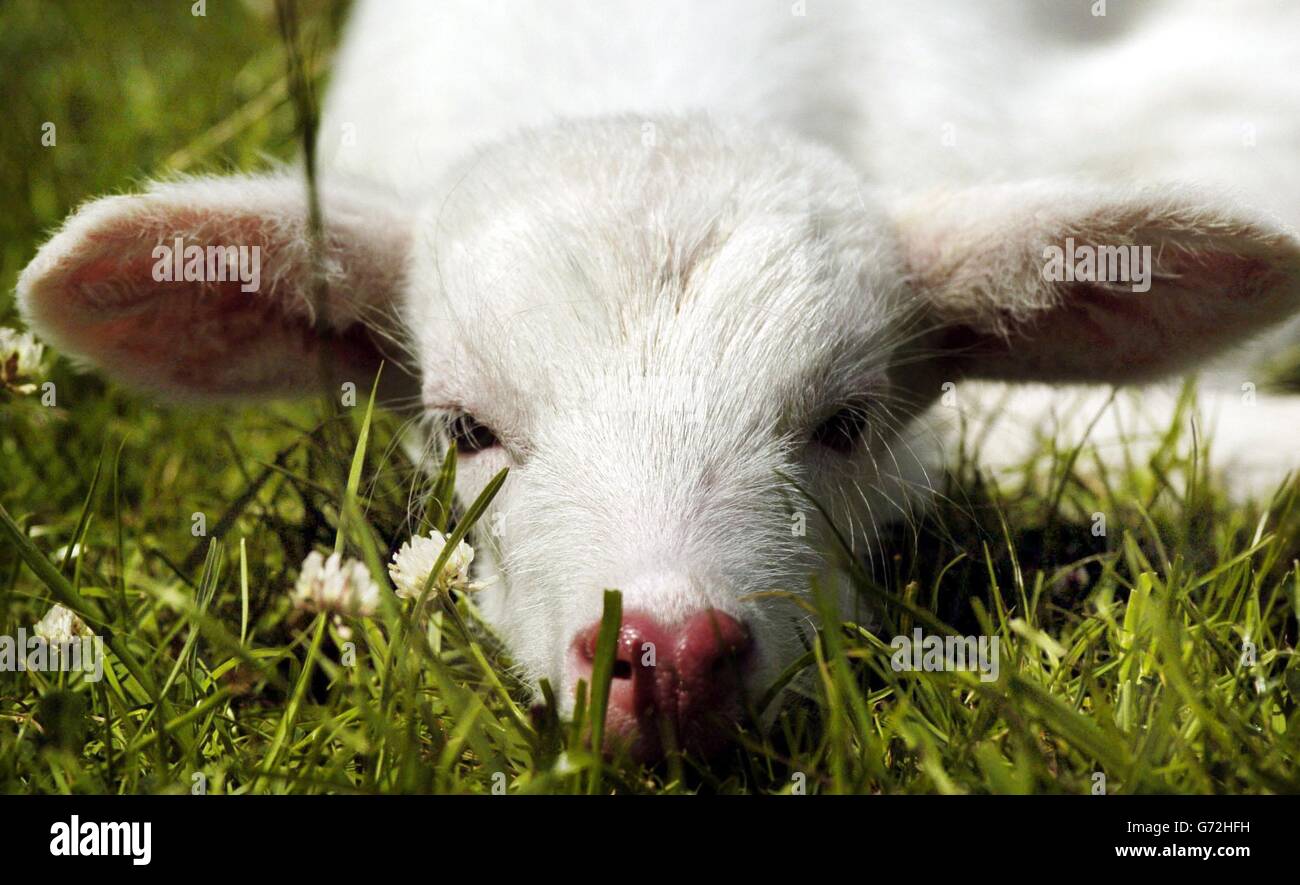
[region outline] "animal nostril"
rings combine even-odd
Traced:
[[[635,678],[637,669],[645,669],[654,665],[640,663],[646,648],[661,645],[658,629],[651,620],[635,613],[625,618],[619,632],[615,652],[616,657],[612,673],[614,679],[628,680]],[[576,657],[588,672],[594,663],[600,635],[600,624],[596,623],[580,632],[574,640],[573,647]]]
[[[688,683],[703,679],[714,681],[738,670],[749,654],[752,644],[748,630],[740,621],[722,612],[710,609],[696,615],[687,621],[683,628],[677,654],[677,669],[683,681]]]

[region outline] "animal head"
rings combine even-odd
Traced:
[[[1185,367],[1287,315],[1300,304],[1300,249],[1294,236],[1227,203],[1170,190],[1114,190],[1047,180],[902,196],[866,181],[824,150],[776,134],[686,117],[661,121],[650,144],[638,119],[563,124],[484,149],[448,174],[441,189],[414,200],[327,176],[321,185],[322,249],[314,272],[309,201],[298,175],[187,180],[90,203],[72,216],[22,274],[17,291],[27,321],[58,348],[140,389],[189,400],[292,395],[317,387],[322,363],[339,379],[366,384],[383,356],[398,357],[439,437],[457,440],[461,499],[469,499],[501,467],[512,469],[477,538],[488,584],[481,606],[530,678],[547,678],[569,704],[577,681],[589,678],[603,589],[622,590],[625,615],[610,711],[611,728],[649,757],[660,749],[653,721],[673,721],[689,744],[707,745],[716,729],[795,658],[808,615],[795,601],[817,576],[851,603],[815,499],[861,551],[880,523],[905,513],[920,472],[909,425],[948,381],[967,377],[1116,382],[1146,380]],[[1151,246],[1150,290],[1044,273],[1047,251],[1069,239],[1080,246]],[[260,282],[216,278],[206,247],[259,248]],[[199,264],[158,250],[180,240]]]

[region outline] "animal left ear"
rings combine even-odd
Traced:
[[[994,379],[1059,382],[1136,383],[1174,373],[1256,334],[1300,309],[1300,243],[1295,234],[1224,201],[1168,189],[1102,191],[1054,182],[1032,182],[925,195],[905,201],[894,213],[909,274],[938,333],[939,347],[950,353],[961,373]]]
[[[18,279],[16,300],[29,326],[61,352],[102,369],[128,385],[175,400],[213,400],[303,395],[340,380],[366,386],[387,354],[380,348],[401,295],[411,237],[408,218],[392,198],[352,182],[323,182],[320,191],[321,224],[318,255],[313,256],[312,217],[305,184],[300,175],[286,174],[196,179],[155,185],[143,194],[106,197],[84,206],[43,246]],[[383,373],[390,390],[400,390],[407,381],[394,365]]]

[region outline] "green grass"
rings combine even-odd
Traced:
[[[0,673],[0,789],[6,792],[191,792],[200,773],[208,792],[791,792],[1090,792],[1100,771],[1110,792],[1290,792],[1300,789],[1300,665],[1294,652],[1300,603],[1300,485],[1249,511],[1230,508],[1180,432],[1148,461],[1105,470],[1064,441],[1047,441],[1022,483],[994,488],[969,465],[957,470],[937,513],[884,539],[875,581],[859,573],[859,590],[885,613],[877,634],[848,623],[823,632],[801,661],[803,697],[783,708],[770,732],[741,729],[731,749],[709,762],[677,754],[654,770],[591,753],[589,715],[562,722],[548,705],[532,711],[501,650],[479,623],[470,597],[430,593],[426,617],[390,595],[378,617],[340,625],[295,612],[288,597],[305,554],[341,545],[386,582],[381,562],[413,532],[431,527],[407,516],[411,489],[427,489],[395,445],[399,420],[368,409],[321,402],[200,411],[161,408],[51,360],[59,405],[47,409],[32,395],[0,399],[0,503],[18,529],[0,533],[0,635],[31,627],[56,600],[69,603],[114,643],[108,678],[92,684],[67,674]],[[10,298],[16,276],[46,231],[80,201],[162,172],[254,168],[263,156],[290,158],[297,138],[274,16],[252,5],[210,3],[207,20],[152,5],[18,2],[0,6],[0,88],[14,126],[1,156],[0,325],[17,325]],[[1001,680],[983,684],[971,674],[894,672],[887,638],[919,626],[1000,637]],[[338,23],[334,7],[312,6],[303,27],[327,46]],[[57,146],[40,144],[42,122],[57,122]],[[433,505],[432,524],[467,526]],[[192,535],[193,513],[206,514],[207,536]],[[1106,534],[1093,534],[1093,513],[1106,514]],[[1254,663],[1241,661],[1244,639],[1256,647]]]

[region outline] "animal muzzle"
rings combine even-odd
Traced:
[[[739,620],[716,609],[706,609],[669,628],[638,612],[625,613],[619,633],[605,722],[605,750],[622,745],[639,761],[655,761],[674,746],[707,756],[721,748],[742,713],[742,691],[753,648],[750,632]],[[579,632],[572,645],[570,662],[575,679],[591,680],[600,628],[599,622]]]

